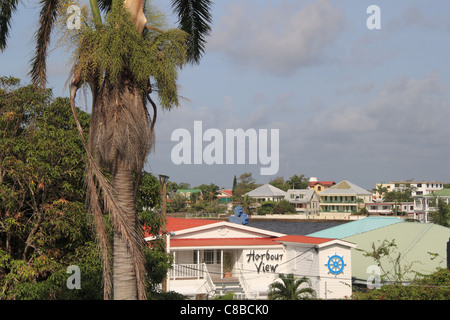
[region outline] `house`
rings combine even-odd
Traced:
[[[341,213],[350,214],[357,211],[364,206],[364,203],[371,202],[372,193],[347,180],[343,180],[337,184],[323,191],[319,194],[320,204],[320,213]]]
[[[366,203],[365,206],[369,214],[387,215],[391,215],[395,213],[399,213],[414,214],[414,202],[378,202],[374,203]]]
[[[320,192],[333,186],[336,184],[334,181],[318,181],[317,178],[313,177],[311,177],[309,181],[308,189],[314,189],[317,194],[321,193]]]
[[[172,255],[173,263],[167,277],[167,290],[178,292],[191,298],[219,295],[232,291],[238,299],[267,299],[270,284],[276,280],[279,273],[291,273],[309,278],[318,298],[325,299],[340,299],[350,295],[352,291],[351,282],[352,266],[351,249],[356,246],[349,242],[337,239],[289,235],[224,221],[176,218],[168,217],[167,222],[167,251]],[[151,235],[147,235],[146,241],[150,239]]]
[[[424,195],[416,195],[412,198],[414,198],[414,211],[412,214],[412,218],[419,220],[422,222],[429,222],[429,213],[436,210],[436,201],[445,201],[447,204],[450,203],[450,189],[441,189],[441,190],[428,193]]]
[[[218,193],[217,197],[222,204],[226,204],[231,202],[231,199],[233,194],[232,189],[221,189]]]
[[[319,215],[319,197],[314,189],[288,189],[285,196],[285,199],[295,206],[295,209],[297,213],[309,215]]]
[[[407,188],[411,190],[411,196],[421,195],[425,195],[436,191],[443,190],[445,182],[425,181],[392,181],[387,183],[382,183],[376,184],[376,189],[380,188],[378,187],[386,188],[387,192],[403,190]],[[378,191],[376,191],[376,197],[380,199],[380,195]]]
[[[286,192],[269,184],[265,184],[261,186],[245,194],[243,194],[257,201],[257,202],[272,201],[278,202],[285,199]]]

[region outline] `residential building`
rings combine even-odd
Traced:
[[[369,214],[384,215],[391,215],[395,213],[400,213],[400,212],[408,214],[414,214],[414,202],[375,202],[371,203],[366,203],[365,206]]]
[[[350,214],[357,211],[364,206],[365,203],[371,202],[372,193],[349,181],[343,180],[337,184],[323,191],[319,194],[320,204],[320,213],[341,213]]]
[[[251,198],[257,201],[257,202],[272,201],[279,202],[285,198],[286,192],[269,184],[265,184],[245,194],[246,195]]]
[[[291,273],[307,277],[311,282],[311,286],[319,299],[342,299],[352,294],[352,261],[351,254],[354,244],[343,240],[295,235],[289,235],[224,221],[176,218],[168,217],[167,222],[167,251],[172,255],[173,264],[167,275],[167,290],[178,292],[192,299],[199,297],[208,298],[232,291],[237,299],[267,299],[270,285],[277,279],[280,273]],[[152,235],[146,234],[146,241],[153,239]]]
[[[221,189],[218,194],[217,197],[219,199],[220,203],[227,204],[231,202],[232,194],[233,196],[232,189]]]
[[[413,218],[418,220],[422,222],[429,222],[429,213],[436,210],[436,201],[445,201],[447,204],[450,203],[450,189],[441,189],[441,190],[430,193],[423,195],[418,195],[414,196],[414,209]]]
[[[295,206],[296,212],[300,214],[313,215],[319,215],[319,197],[314,189],[288,189],[285,196],[285,199]]]
[[[317,194],[318,194],[324,190],[329,188],[336,184],[334,181],[318,181],[317,178],[313,177],[311,177],[309,181],[308,189],[314,189]]]
[[[411,196],[421,195],[425,195],[435,191],[442,190],[444,187],[445,182],[425,181],[392,181],[387,183],[382,183],[376,184],[376,190],[380,186],[386,188],[388,193],[395,190],[403,190],[407,188],[411,189]],[[380,193],[379,195],[378,190],[375,194],[377,198],[380,198]]]

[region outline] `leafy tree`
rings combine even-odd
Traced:
[[[280,177],[276,177],[270,180],[269,183],[271,185],[275,187],[284,191],[286,191],[290,188],[289,187],[284,180],[284,179],[281,175]]]
[[[204,50],[205,36],[210,32],[210,0],[172,0],[172,6],[179,19],[179,28],[167,30],[160,29],[153,15],[145,16],[143,0],[89,0],[92,17],[84,7],[82,11],[83,19],[80,29],[65,34],[74,49],[73,77],[70,86],[70,100],[74,118],[78,123],[78,113],[75,107],[76,92],[83,84],[90,85],[93,101],[89,140],[82,142],[87,153],[87,191],[89,210],[93,212],[104,264],[105,299],[110,299],[114,293],[114,299],[145,299],[145,263],[140,228],[136,223],[134,176],[138,178],[154,138],[153,131],[156,118],[156,105],[150,97],[152,90],[156,89],[161,107],[168,109],[178,104],[177,85],[177,69],[187,63],[198,63]],[[42,0],[38,31],[36,35],[36,48],[32,62],[31,74],[33,82],[43,88],[46,83],[46,58],[51,32],[59,18],[65,14],[69,1]],[[17,7],[18,0],[3,1],[0,10],[0,49],[4,51],[9,33],[10,19]],[[114,261],[113,268],[108,256],[111,246],[101,217],[103,209],[110,213],[115,232],[113,254]],[[148,114],[146,103],[147,99],[153,107],[153,118]],[[111,174],[111,184],[100,169],[107,168]],[[80,135],[83,136],[81,125],[77,123]],[[103,202],[99,203],[101,195]],[[103,22],[102,11],[105,15]]]
[[[429,214],[433,222],[433,223],[447,227],[450,227],[450,204],[447,204],[444,199],[440,199],[440,197],[436,197],[434,201],[436,208],[436,209],[432,211],[431,210]]]
[[[150,173],[143,171],[139,183],[139,188],[137,194],[137,202],[136,204],[138,212],[140,212],[154,208],[159,206],[161,201],[160,193],[162,188],[160,183],[158,179]]]
[[[286,182],[287,186],[288,184],[288,189],[305,189],[308,187],[309,183],[309,179],[302,174],[301,176],[294,175],[289,179]]]
[[[352,299],[357,300],[444,300],[448,301],[450,298],[450,270],[442,268],[440,268],[430,275],[424,275],[416,279],[408,285],[402,286],[396,286],[389,284],[384,285],[380,288],[369,290],[358,290],[353,293]]]
[[[212,183],[208,185],[204,184],[203,184],[197,187],[195,188],[202,190],[203,200],[208,201],[212,201],[216,199],[219,192],[219,187],[216,185]]]
[[[233,197],[236,199],[240,199],[244,194],[254,189],[258,186],[255,182],[255,180],[252,176],[252,173],[242,173],[237,180],[237,185],[236,183],[235,189],[233,193]]]
[[[286,200],[282,200],[279,202],[277,202],[273,210],[273,213],[276,214],[291,214],[296,212],[294,205],[290,203]]]
[[[314,298],[316,294],[314,290],[310,287],[311,285],[310,281],[307,277],[303,277],[297,278],[292,274],[279,274],[278,277],[281,282],[277,280],[269,285],[269,294],[268,296],[270,300],[302,300],[307,299]],[[300,288],[303,284],[307,284],[307,287]]]
[[[260,207],[258,207],[257,211],[259,216],[260,215],[273,214],[275,206],[277,205],[277,202],[273,201],[265,201],[263,202],[262,202]]]
[[[283,177],[282,176],[274,178],[269,181],[269,185],[270,184],[284,191],[286,191],[289,189],[305,189],[308,187],[309,183],[309,179],[307,178],[303,175],[297,176],[298,175],[293,175],[292,177],[285,181]]]
[[[1,170],[0,191],[0,299],[101,299],[102,266],[95,239],[91,232],[92,220],[84,209],[84,200],[85,196],[83,179],[85,155],[72,116],[68,99],[52,99],[51,90],[40,91],[31,86],[20,86],[19,79],[0,77],[0,166]],[[66,288],[67,268],[70,264],[80,266],[83,285],[81,290],[70,290]],[[79,110],[80,122],[86,133],[89,121],[89,115]]]

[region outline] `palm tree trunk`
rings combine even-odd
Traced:
[[[137,290],[136,273],[130,249],[122,234],[115,230],[114,233],[114,251],[113,274],[114,300],[137,300]],[[135,206],[133,201],[134,197],[134,190],[131,170],[121,163],[119,163],[113,172],[112,181],[116,199],[119,206],[123,209],[125,222],[134,230],[136,227],[136,215]]]

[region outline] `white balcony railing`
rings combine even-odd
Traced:
[[[170,279],[202,279],[206,277],[208,272],[205,264],[174,264],[169,274]]]

